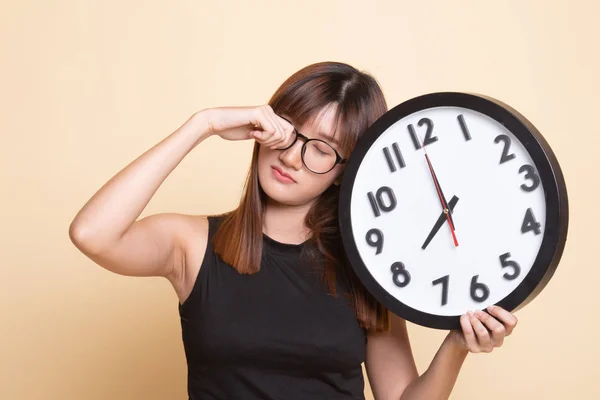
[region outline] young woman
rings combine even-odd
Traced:
[[[254,107],[220,107],[198,111],[179,128],[116,174],[84,205],[71,224],[69,233],[73,244],[97,264],[117,274],[132,276],[163,276],[171,282],[178,297],[183,341],[188,367],[188,391],[190,399],[364,399],[363,361],[376,399],[447,399],[451,392],[464,359],[469,352],[488,352],[502,344],[518,322],[514,315],[497,307],[461,316],[461,330],[449,332],[427,370],[419,377],[410,347],[405,321],[390,313],[364,289],[346,260],[338,229],[337,214],[339,186],[345,163],[359,137],[388,109],[382,92],[375,78],[344,63],[325,62],[307,66],[286,80],[266,105]],[[137,219],[161,184],[189,152],[211,135],[227,140],[255,140],[251,165],[242,199],[236,210],[217,216],[185,215],[169,212]]]

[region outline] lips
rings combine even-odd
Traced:
[[[280,168],[276,166],[272,166],[272,168],[279,172],[281,175],[290,179],[295,182],[296,182],[294,178],[288,174],[286,173]]]

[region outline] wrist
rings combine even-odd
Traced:
[[[203,110],[195,112],[189,120],[188,122],[192,125],[192,130],[196,134],[198,143],[207,138],[211,136],[213,132],[211,128],[210,117],[210,109],[203,109]]]
[[[455,357],[460,358],[464,358],[468,355],[469,351],[460,338],[460,334],[455,331],[450,331],[443,342],[442,346],[445,347],[447,352]]]

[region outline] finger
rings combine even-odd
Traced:
[[[273,134],[269,138],[269,139],[265,141],[264,145],[268,146],[272,148],[273,147],[284,138],[284,134],[283,129],[280,122],[280,118],[276,115],[270,106],[266,106],[264,109],[265,115],[269,120],[273,126],[274,130]]]
[[[477,338],[477,340],[480,350],[486,352],[490,352],[493,350],[493,346],[490,335],[489,335],[488,331],[479,319],[471,312],[469,312],[470,317],[470,321],[472,325]]]
[[[282,149],[286,148],[294,128],[290,121],[276,114],[273,114],[273,117],[277,124],[279,128],[280,138],[274,142],[271,146],[272,149]]]
[[[275,130],[272,125],[269,121],[260,120],[254,127],[254,129],[250,132],[250,136],[256,139],[259,143],[263,144],[271,137]]]
[[[277,119],[278,118],[272,118],[272,121],[275,126],[275,132],[268,142],[264,144],[268,146],[272,149],[275,149],[280,142],[283,136],[284,136],[283,133],[282,128]]]
[[[475,313],[476,317],[481,321],[491,334],[492,343],[495,347],[499,347],[504,343],[504,338],[506,334],[504,325],[490,315],[482,311],[478,310]]]
[[[460,323],[467,348],[472,352],[478,352],[478,348],[476,336],[472,326],[468,315],[465,314],[460,317]]]
[[[288,120],[285,117],[277,116],[277,118],[280,123],[282,129],[283,135],[282,139],[277,143],[277,147],[282,148],[286,148],[291,143],[291,139],[294,133],[295,129],[294,125]]]
[[[492,316],[493,316],[503,324],[506,332],[505,336],[509,336],[517,325],[518,321],[517,317],[513,314],[499,306],[489,306],[487,309]]]
[[[278,144],[284,136],[284,134],[281,125],[277,117],[270,109],[267,113],[267,116],[271,122],[274,127],[274,132],[272,136],[264,144],[272,148]]]
[[[256,116],[255,121],[252,121],[257,129],[252,130],[252,134],[260,143],[265,144],[271,137],[276,131],[275,127],[273,123],[268,116],[266,110],[267,106],[259,108]]]

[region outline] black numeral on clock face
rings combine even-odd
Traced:
[[[432,285],[434,286],[440,284],[442,285],[442,289],[441,304],[443,306],[447,304],[448,298],[448,297],[449,275],[447,275],[432,281]]]
[[[423,141],[423,146],[426,146],[435,142],[439,139],[435,136],[432,136],[433,128],[434,125],[431,119],[427,118],[423,118],[417,122],[418,127],[425,125],[427,126],[425,137]],[[416,133],[414,126],[410,123],[407,127],[416,151],[422,147],[419,138]]]
[[[502,268],[512,268],[512,272],[507,272],[503,274],[503,277],[508,280],[513,280],[517,278],[520,274],[521,270],[520,266],[517,262],[513,260],[509,260],[512,253],[508,252],[499,256],[500,263]]]
[[[392,145],[392,152],[395,157],[398,164],[399,168],[403,168],[406,166],[399,147],[398,143],[394,142]],[[390,170],[391,172],[395,172],[397,170],[396,165],[389,148],[387,146],[383,148],[383,152]]]
[[[378,229],[374,228],[368,231],[366,235],[366,242],[371,246],[376,248],[376,255],[381,253],[383,248],[384,241],[384,237],[382,231]]]
[[[469,131],[465,122],[464,118],[465,117],[461,114],[457,116],[457,119],[464,137],[466,141],[472,140],[471,139],[471,137]]]
[[[505,144],[504,145],[500,160],[500,164],[502,164],[516,157],[514,153],[509,153],[510,149],[511,142],[511,138],[507,135],[503,134],[497,136],[494,140],[495,143],[503,142]]]
[[[531,208],[528,208],[525,215],[521,228],[521,232],[526,233],[532,230],[537,236],[541,233],[540,229],[541,225],[536,219]]]
[[[533,166],[526,164],[520,167],[519,172],[520,173],[526,172],[525,179],[529,179],[532,181],[531,186],[527,186],[525,183],[520,186],[524,191],[529,192],[533,191],[539,186],[540,182],[540,178],[535,172]]]
[[[381,211],[388,212],[394,210],[397,204],[395,196],[393,191],[390,187],[384,186],[377,190],[374,196],[372,191],[367,193],[370,204],[374,213],[375,217],[379,217],[381,215]],[[386,195],[388,205],[384,199],[384,194]]]
[[[394,262],[391,266],[392,278],[395,285],[402,288],[406,286],[410,283],[411,277],[410,273],[406,269],[402,262]]]
[[[483,283],[478,282],[479,275],[472,276],[470,287],[470,295],[472,299],[478,302],[483,302],[489,298],[490,292],[488,286]],[[439,278],[432,281],[432,286],[440,285],[442,286],[441,305],[444,306],[448,303],[449,281],[449,274]]]
[[[472,299],[478,302],[484,302],[489,296],[490,292],[488,286],[483,283],[479,282],[478,281],[479,274],[472,277],[470,288],[470,294]]]

